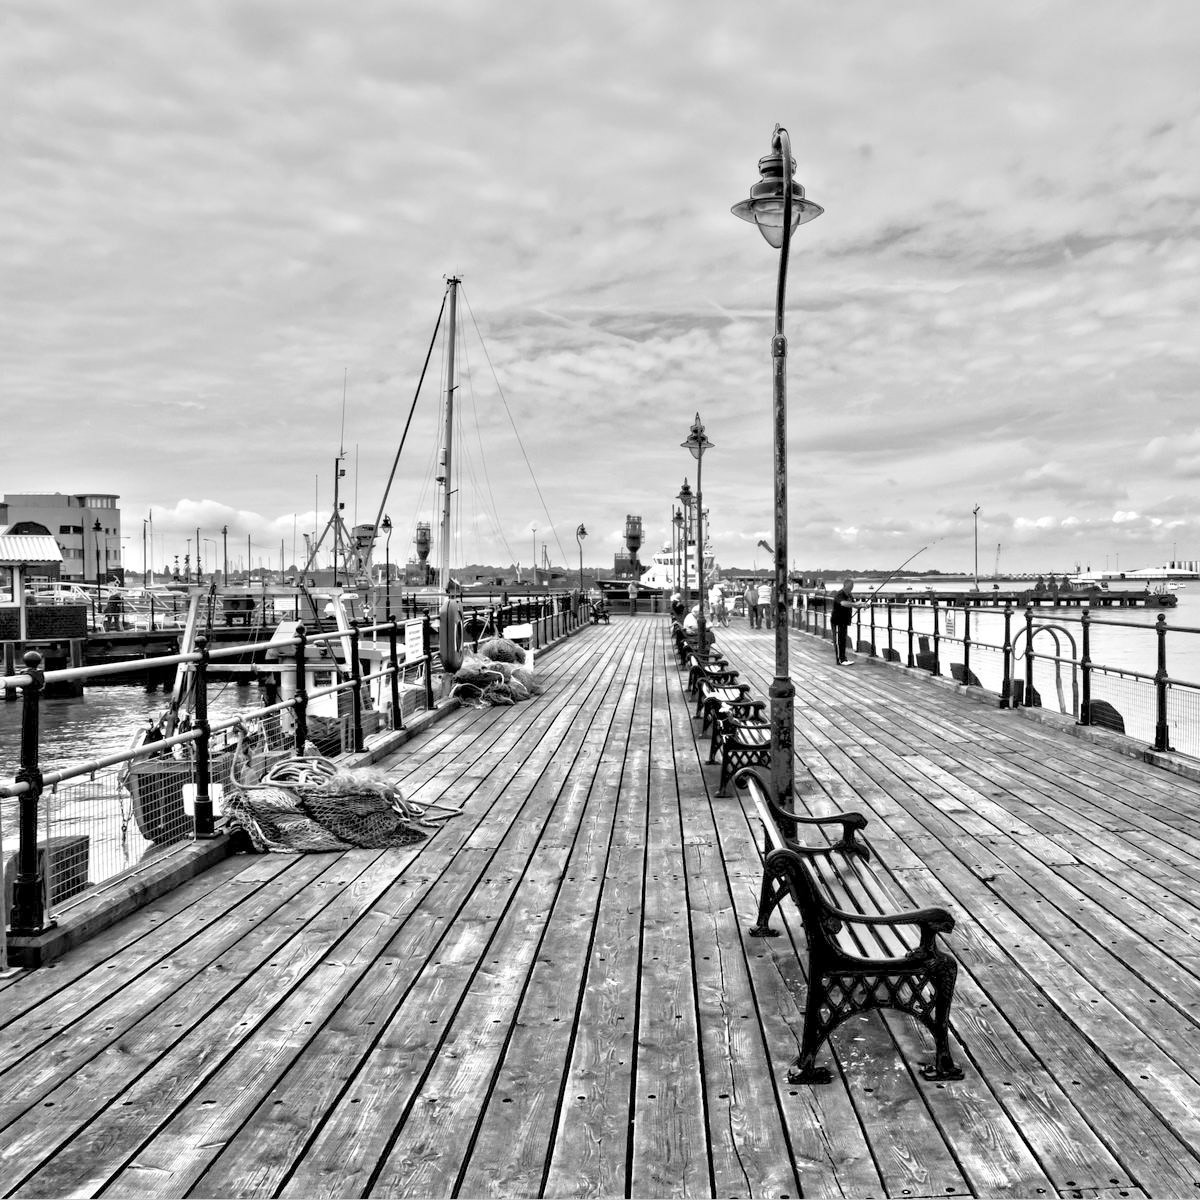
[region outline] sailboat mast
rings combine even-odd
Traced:
[[[440,547],[440,568],[439,583],[443,591],[447,589],[450,578],[450,550],[452,478],[453,397],[456,389],[455,368],[456,300],[459,277],[450,277],[448,281],[449,295],[449,314],[447,364],[447,384],[445,410],[445,420],[441,461],[443,496]]]

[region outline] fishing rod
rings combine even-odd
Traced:
[[[897,575],[914,559],[941,539],[936,539],[922,547],[911,555],[880,582],[867,598],[866,602],[868,602],[892,579]]]

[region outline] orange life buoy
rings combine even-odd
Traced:
[[[454,600],[446,600],[441,607],[439,615],[439,652],[443,668],[448,673],[456,672],[462,666],[464,640],[462,611],[461,604]]]

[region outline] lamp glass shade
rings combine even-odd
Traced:
[[[706,450],[713,447],[714,443],[708,439],[698,413],[689,432],[689,436],[681,445],[689,450],[695,460],[700,459]]]
[[[781,248],[784,238],[784,199],[780,188],[777,195],[771,196],[757,196],[741,202],[731,209],[734,215],[755,224],[766,241],[774,248]],[[800,225],[812,220],[824,212],[822,207],[804,198],[802,188],[793,183],[792,215],[791,228],[792,232]]]

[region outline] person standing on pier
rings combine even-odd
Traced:
[[[774,622],[774,607],[773,600],[774,588],[772,584],[765,581],[759,584],[757,591],[758,613],[758,621],[760,629],[765,624],[766,628],[773,628]]]
[[[749,628],[756,628],[760,626],[760,619],[758,605],[758,592],[756,584],[752,580],[747,583],[744,593],[744,599]]]
[[[830,621],[833,637],[837,665],[842,666],[854,665],[847,657],[847,645],[848,633],[854,609],[860,605],[852,597],[854,581],[846,577],[841,588],[833,597]]]

